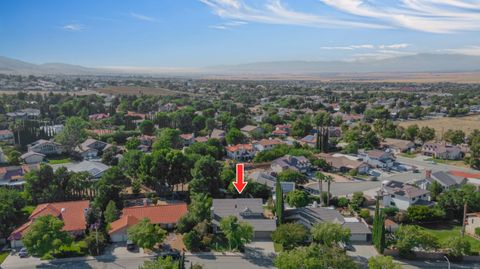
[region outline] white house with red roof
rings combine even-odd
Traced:
[[[8,239],[11,243],[11,248],[18,248],[23,246],[22,239],[23,235],[28,231],[32,223],[39,217],[49,215],[59,218],[64,222],[63,230],[68,232],[73,236],[78,236],[83,235],[87,227],[87,224],[85,216],[90,207],[90,203],[87,199],[82,201],[75,201],[52,203],[47,203],[38,205],[29,217],[27,222],[12,232]]]
[[[249,160],[253,158],[257,152],[256,148],[251,144],[236,144],[238,145],[228,146],[226,147],[227,157],[238,161],[242,161]]]
[[[149,219],[152,224],[156,224],[162,226],[162,228],[170,229],[174,228],[179,219],[186,214],[188,210],[186,203],[177,203],[179,204],[156,205],[148,205],[129,207],[123,209],[121,218],[111,223],[109,233],[112,242],[124,242],[128,240],[128,229],[136,224],[140,221],[145,218]]]
[[[283,144],[283,143],[281,140],[277,139],[261,139],[261,140],[254,142],[253,145],[258,152],[261,152],[266,150],[270,150],[274,148],[275,146]]]

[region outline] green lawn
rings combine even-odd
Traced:
[[[63,159],[49,159],[48,162],[50,164],[61,164],[73,162],[72,161],[70,158],[65,158]]]
[[[9,254],[8,252],[4,251],[5,252],[0,252],[0,265],[2,264],[5,259],[6,259]]]
[[[426,230],[435,235],[439,240],[442,245],[443,245],[447,242],[449,238],[456,236],[460,236],[461,226],[457,225],[455,226],[450,227],[452,228],[443,228],[435,229],[437,228],[429,229],[431,228],[426,228]],[[477,239],[467,236],[466,235],[467,240],[471,243],[471,251],[478,254],[480,251],[480,240],[475,240]]]

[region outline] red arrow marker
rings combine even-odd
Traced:
[[[240,163],[236,165],[236,180],[233,184],[237,190],[239,194],[241,194],[245,188],[248,183],[249,182],[244,182],[244,164]]]

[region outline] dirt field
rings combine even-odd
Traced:
[[[111,94],[134,95],[153,95],[157,96],[176,95],[187,94],[191,95],[189,93],[174,91],[166,89],[158,88],[136,87],[107,87],[109,88],[99,89],[97,90],[98,92],[107,94]]]
[[[427,126],[435,129],[437,137],[441,138],[443,133],[449,129],[458,130],[462,130],[467,134],[471,133],[475,129],[480,129],[480,115],[470,115],[472,116],[458,117],[448,117],[433,119],[421,120],[409,121],[405,121],[399,122],[399,126],[407,127],[411,125],[416,124],[420,127]]]

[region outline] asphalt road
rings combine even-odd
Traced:
[[[59,261],[55,262],[46,262],[34,265],[27,263],[19,263],[14,266],[4,267],[0,266],[3,269],[29,269],[33,268],[50,269],[112,269],[131,268],[135,269],[142,265],[147,258],[133,257],[128,258],[117,258],[114,260],[92,260],[86,261],[64,262]],[[269,259],[246,258],[237,256],[224,256],[218,257],[208,255],[200,257],[186,257],[186,268],[189,268],[190,262],[194,263],[198,263],[209,269],[260,269],[275,268]],[[447,265],[445,261],[400,261],[404,269],[447,269]],[[470,263],[456,264],[452,263],[451,269],[480,269],[480,263]]]

